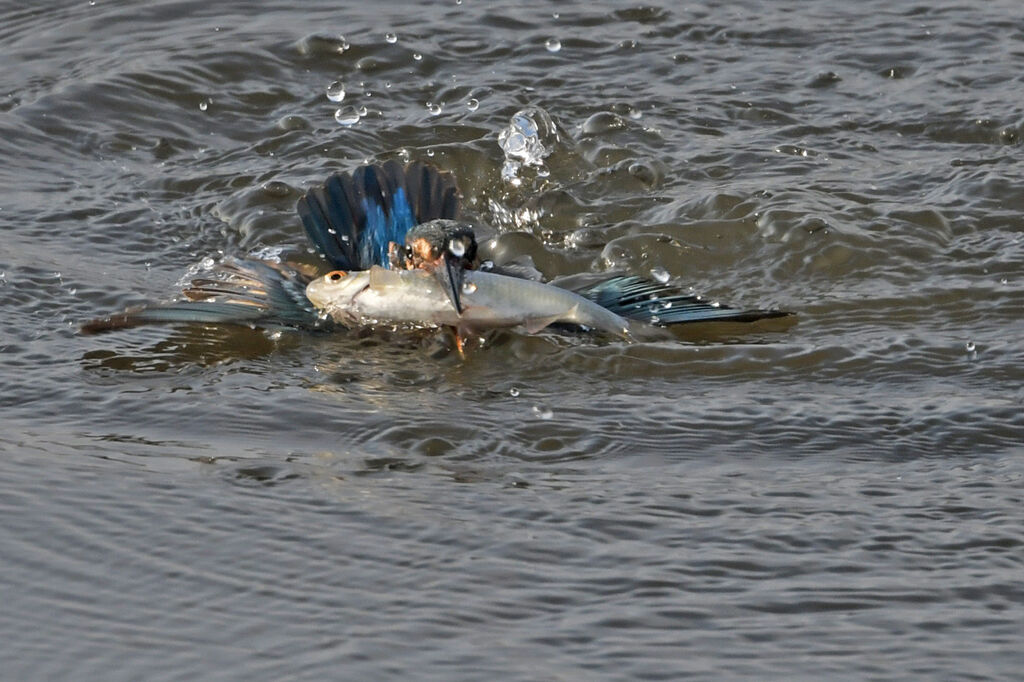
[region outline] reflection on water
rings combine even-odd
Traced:
[[[1019,669],[1022,442],[1024,438],[1021,146],[1024,123],[1006,87],[1019,82],[1022,41],[1014,2],[893,7],[879,3],[708,6],[451,2],[363,9],[330,5],[69,2],[1,11],[0,163],[0,299],[6,328],[0,335],[0,525],[3,661],[11,679],[196,679],[227,670],[255,679],[393,678],[610,679],[771,676],[1012,678]],[[458,174],[465,217],[477,222],[486,258],[525,262],[552,279],[615,270],[671,282],[725,304],[798,311],[793,321],[686,327],[630,345],[565,334],[495,333],[460,359],[443,335],[364,331],[331,334],[201,326],[139,328],[92,338],[76,334],[80,321],[172,295],[184,274],[205,259],[306,248],[293,204],[306,188],[336,170],[388,159],[428,161]]]

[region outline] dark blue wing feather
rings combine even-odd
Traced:
[[[169,303],[151,306],[87,322],[81,328],[83,333],[96,333],[154,323],[186,323],[239,324],[266,327],[294,327],[312,329],[321,327],[322,323],[317,312],[305,295],[305,287],[309,279],[299,271],[282,264],[261,261],[228,259],[218,264],[205,276],[194,278],[183,292],[184,299]]]
[[[383,164],[362,166],[351,173],[338,173],[329,177],[322,187],[311,188],[298,202],[297,209],[309,239],[337,270],[364,270],[374,265],[389,267],[389,246],[391,242],[402,244],[409,229],[414,225],[437,218],[455,218],[458,211],[458,193],[453,176],[432,166],[414,162],[404,166],[393,160]]]
[[[709,303],[696,296],[681,291],[671,285],[654,282],[634,276],[618,276],[577,291],[584,297],[628,319],[646,322],[663,326],[691,322],[716,321],[750,322],[758,320],[791,316],[792,313],[775,310],[741,310],[718,304]]]

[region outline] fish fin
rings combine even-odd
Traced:
[[[395,286],[401,286],[403,282],[402,277],[404,276],[400,272],[387,269],[375,265],[370,268],[369,287],[374,290],[380,291]]]
[[[663,326],[692,322],[715,321],[750,322],[759,320],[793,316],[793,313],[783,311],[754,309],[743,310],[720,304],[710,303],[697,296],[682,291],[672,285],[649,281],[635,276],[619,276],[589,286],[577,292],[584,297],[625,318]]]
[[[403,166],[394,159],[384,163],[360,166],[351,173],[343,172],[332,175],[322,185],[311,188],[298,200],[297,210],[309,239],[334,268],[348,271],[369,269],[372,265],[389,266],[388,250],[390,243],[404,243],[406,233],[413,225],[437,218],[454,218],[458,211],[458,193],[454,176],[433,166],[415,162]]]
[[[530,334],[536,334],[554,323],[565,320],[572,317],[578,308],[578,305],[570,309],[567,313],[529,319],[524,322],[522,326]]]
[[[316,310],[305,295],[305,287],[309,280],[305,274],[286,265],[264,261],[227,259],[216,265],[202,277],[193,278],[183,292],[184,300],[148,306],[85,322],[81,327],[81,333],[92,334],[156,323],[172,323],[240,324],[267,327],[293,327],[313,329],[322,325]]]

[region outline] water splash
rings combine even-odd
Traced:
[[[509,125],[499,133],[499,143],[507,158],[531,166],[541,166],[545,158],[552,152],[559,139],[557,128],[550,115],[540,107],[531,107],[518,112],[511,117]]]
[[[532,411],[535,417],[542,420],[550,420],[554,417],[553,411],[551,408],[545,405],[533,405]]]
[[[502,169],[502,178],[511,185],[518,186],[522,183],[521,170],[525,167],[537,169],[542,178],[547,176],[544,161],[556,148],[560,141],[560,136],[555,122],[547,112],[538,107],[531,107],[519,111],[511,117],[509,125],[499,133],[498,142],[505,155],[505,162]]]

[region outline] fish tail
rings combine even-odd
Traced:
[[[297,210],[310,240],[327,259],[333,268],[347,271],[368,269],[372,265],[389,266],[388,248],[391,242],[404,243],[406,233],[413,225],[439,218],[455,218],[458,212],[458,193],[454,176],[431,165],[415,162],[403,166],[394,159],[384,163],[361,166],[351,173],[342,172],[332,175],[321,185],[312,188],[297,202]]]
[[[747,322],[793,316],[788,311],[753,309],[743,310],[716,303],[710,303],[697,296],[683,292],[673,286],[650,281],[634,276],[620,276],[603,281],[579,291],[580,295],[627,319],[663,326],[694,322],[715,321]]]

